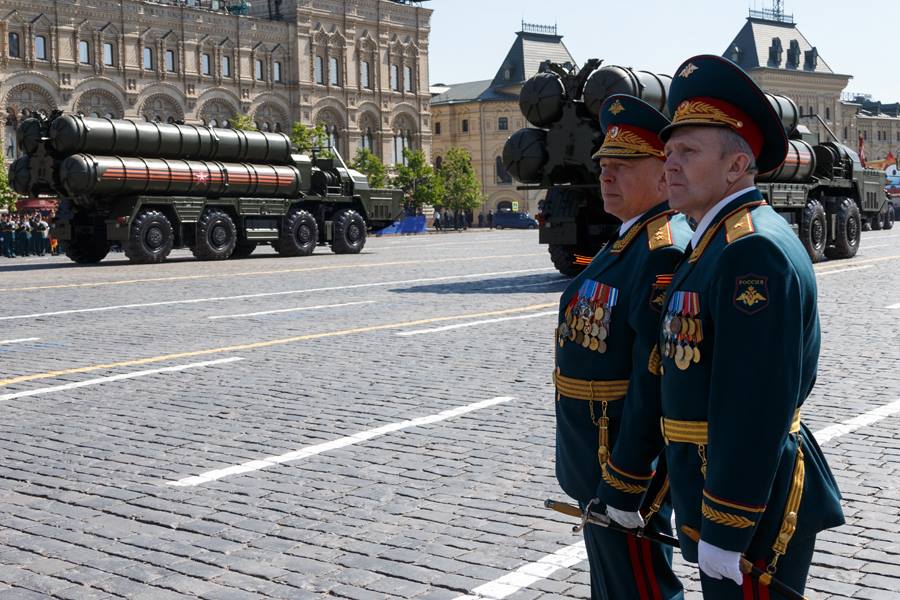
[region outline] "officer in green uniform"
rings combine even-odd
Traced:
[[[616,494],[640,497],[624,479],[631,476],[610,460],[622,419],[646,419],[659,424],[659,353],[654,351],[664,290],[691,234],[686,220],[667,207],[663,165],[663,147],[657,135],[669,122],[663,115],[636,97],[620,95],[610,97],[601,108],[600,124],[606,138],[594,157],[603,169],[600,179],[605,209],[623,221],[618,239],[608,244],[562,293],[557,333],[555,382],[557,427],[556,472],[562,489],[584,508],[593,501],[592,510],[602,510],[596,499],[605,486]],[[588,524],[583,533],[590,563],[592,600],[666,600],[683,598],[683,588],[671,569],[672,551],[643,539]],[[650,529],[671,534],[671,507],[666,498],[664,464],[655,480],[651,469],[637,478],[641,494],[649,489],[643,517],[627,526],[640,526],[646,518]],[[656,407],[656,414],[644,413],[645,406]]]
[[[801,593],[804,589],[818,532],[844,523],[838,487],[811,432],[801,422],[801,408],[815,381],[820,342],[815,275],[808,255],[788,224],[768,206],[754,184],[755,173],[776,169],[786,157],[787,139],[779,118],[759,87],[735,64],[718,56],[697,56],[680,65],[673,80],[668,101],[673,120],[661,135],[666,144],[666,173],[671,205],[698,222],[686,260],[679,265],[668,292],[659,341],[662,357],[662,434],[665,440],[672,496],[684,558],[699,565],[705,599],[783,598],[768,586],[772,576]],[[768,573],[758,581],[742,574],[739,565],[741,554]],[[699,533],[699,544],[691,540],[688,532]]]

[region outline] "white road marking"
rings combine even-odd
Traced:
[[[885,247],[896,246],[896,244],[882,244],[870,245],[866,245],[861,247],[861,248],[866,250],[871,249]]]
[[[37,337],[33,337],[31,338],[25,338],[5,340],[0,340],[0,345],[7,345],[26,342],[37,341],[41,339]]]
[[[826,427],[818,431],[814,434],[818,443],[823,445],[836,438],[852,432],[856,430],[873,424],[888,417],[900,413],[900,398],[886,405],[881,406],[863,414],[840,423]]]
[[[531,287],[554,284],[565,283],[569,284],[570,280],[566,279],[554,279],[541,282],[519,285],[514,285],[496,286],[492,287],[484,288],[484,291],[503,289],[515,289]]]
[[[355,289],[444,281],[482,277],[552,271],[554,268],[536,268],[533,269],[512,270],[448,276],[379,282],[298,290],[289,290],[285,291],[228,296],[154,302],[75,309],[29,314],[0,316],[0,321],[27,319],[41,317],[100,312],[136,308],[141,308],[187,304],[195,304],[247,299],[332,291],[339,291]]]
[[[208,319],[213,320],[235,318],[251,317],[264,315],[277,314],[305,311],[319,309],[335,308],[374,303],[376,301],[361,301],[357,302],[353,302],[328,305],[322,305],[290,308],[256,312],[239,314],[213,316],[209,316]]]
[[[534,562],[525,564],[515,571],[473,589],[471,594],[459,596],[453,600],[501,600],[525,588],[538,581],[545,579],[560,569],[571,567],[587,559],[587,553],[583,541],[565,547]]]
[[[432,328],[401,332],[396,333],[397,336],[409,336],[440,332],[469,327],[505,321],[529,319],[549,315],[556,315],[559,313],[555,310],[532,314],[481,320]]]
[[[888,309],[900,309],[900,303],[896,303],[898,304],[893,304],[886,307]]]
[[[545,579],[560,569],[570,567],[588,559],[583,540],[565,547],[534,562],[525,564],[515,571],[473,589],[470,594],[458,596],[452,600],[502,600],[540,580]],[[813,434],[821,446],[836,438],[894,415],[900,413],[900,399],[838,424],[826,427]]]
[[[179,372],[190,369],[205,367],[245,360],[239,356],[226,358],[154,369],[145,370],[92,379],[60,385],[40,388],[0,395],[0,401],[12,400],[19,398],[42,395],[100,384],[142,377],[155,374]]]
[[[435,423],[485,408],[514,400],[514,397],[502,396],[451,409],[435,414],[393,423],[322,443],[309,446],[277,456],[270,456],[221,469],[211,471],[195,476],[167,482],[168,485],[183,487],[196,486],[229,476],[260,470],[280,464],[298,461],[332,450],[349,446],[390,433],[406,429]]]
[[[861,270],[873,268],[873,265],[866,265],[864,266],[850,267],[842,269],[823,271],[817,271],[815,276],[821,276],[851,271]]]

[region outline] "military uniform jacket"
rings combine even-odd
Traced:
[[[649,210],[617,240],[607,245],[571,283],[561,297],[556,342],[557,373],[565,377],[599,382],[620,381],[623,398],[607,403],[610,450],[615,440],[619,424],[626,414],[658,423],[659,384],[658,369],[654,369],[653,349],[656,341],[659,312],[662,307],[664,289],[658,281],[658,275],[671,275],[691,234],[684,217],[671,211],[665,202]],[[597,496],[602,473],[615,473],[614,467],[608,464],[602,471],[598,455],[599,439],[597,422],[602,414],[602,403],[569,397],[558,387],[556,407],[557,425],[556,472],[560,485],[569,496],[583,503]],[[584,331],[578,332],[566,322],[586,306],[594,313],[595,335],[589,336],[590,342],[585,342]],[[656,413],[643,415],[646,406],[656,407]],[[592,297],[595,307],[603,307],[602,314],[588,304]],[[589,295],[588,302],[579,307],[579,299]],[[640,482],[644,489],[651,483],[648,477]]]
[[[687,560],[696,561],[696,545],[680,531],[683,524],[699,530],[703,540],[722,548],[761,557],[774,555],[772,548],[779,535],[801,539],[843,523],[839,489],[811,432],[798,422],[798,411],[814,385],[820,344],[815,275],[806,252],[788,224],[753,190],[733,200],[718,213],[688,258],[681,263],[668,290],[659,341],[662,357],[662,414],[668,421],[666,454],[682,552]],[[706,444],[678,442],[672,439],[698,435],[689,422],[705,422]],[[798,465],[798,446],[802,451],[802,465]]]

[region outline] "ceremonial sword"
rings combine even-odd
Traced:
[[[590,510],[593,500],[588,505],[583,512],[577,505],[547,499],[544,503],[545,507],[565,515],[578,518],[582,521],[573,527],[573,533],[579,532],[588,524],[592,524],[639,538],[644,538],[665,545],[680,548],[679,540],[675,537],[657,532],[640,529],[628,529],[612,520],[605,514]],[[764,580],[769,579],[768,587],[790,600],[807,600],[803,595],[770,575],[742,556],[740,560],[740,570],[751,577],[758,580],[765,576]],[[680,528],[686,536],[697,544],[700,540],[700,533],[694,529],[685,525]]]

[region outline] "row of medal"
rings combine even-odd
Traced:
[[[607,349],[606,339],[609,334],[610,321],[612,309],[617,303],[619,295],[619,289],[591,280],[586,280],[570,301],[565,311],[565,320],[558,326],[557,335],[559,346],[563,347],[567,341],[600,353],[605,353]]]
[[[678,291],[672,294],[662,328],[664,342],[663,355],[674,360],[677,367],[681,370],[686,370],[690,365],[699,363],[701,356],[699,346],[703,338],[702,323],[698,316],[700,312],[699,294],[695,292]]]

